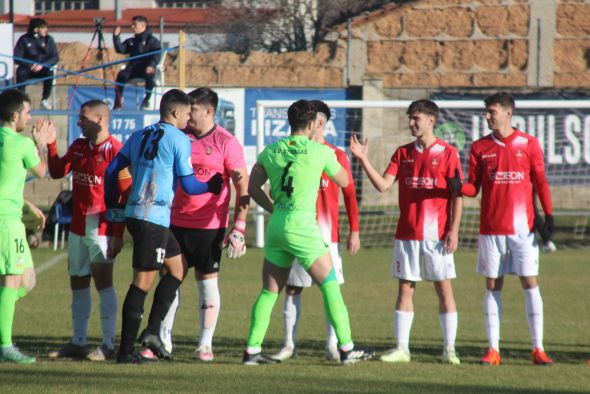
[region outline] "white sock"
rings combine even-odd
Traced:
[[[179,307],[180,301],[180,288],[176,291],[176,296],[167,313],[161,324],[160,331],[160,337],[165,347],[168,352],[172,352],[173,345],[172,342],[172,331],[176,313]]]
[[[115,346],[114,341],[118,306],[116,293],[113,287],[109,287],[99,291],[100,305],[100,316],[103,335],[102,344],[110,349],[114,349]]]
[[[83,346],[87,346],[87,335],[88,323],[92,305],[92,301],[90,288],[86,288],[84,289],[72,290],[72,301],[71,305],[72,313],[72,324],[73,332],[72,343],[78,345]]]
[[[525,296],[525,310],[527,315],[533,348],[539,348],[543,349],[543,302],[540,293],[539,287],[538,286],[534,288],[524,290]]]
[[[445,313],[439,313],[439,320],[443,336],[444,347],[454,349],[455,345],[456,336],[458,323],[458,315],[456,311],[455,312]]]
[[[212,340],[218,319],[220,307],[220,297],[217,278],[207,279],[208,280],[196,281],[199,289],[200,303],[199,315],[201,327],[199,346],[212,346]]]
[[[287,294],[285,295],[284,312],[283,311],[284,319],[284,323],[285,339],[284,346],[294,349],[297,335],[299,320],[301,312],[301,294],[291,295]]]
[[[326,322],[325,320],[326,328],[326,347],[329,348],[333,349],[337,348],[338,342],[335,330],[326,315]]]
[[[485,323],[489,347],[499,351],[500,329],[500,323],[502,311],[501,291],[492,291],[485,289],[483,304],[484,314],[484,323]]]
[[[394,335],[397,341],[398,348],[403,350],[409,353],[409,341],[412,324],[414,316],[414,312],[407,312],[403,311],[395,310],[394,315]]]

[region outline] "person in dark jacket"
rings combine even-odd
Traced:
[[[31,18],[27,33],[21,36],[18,40],[14,49],[15,62],[18,66],[16,73],[16,79],[17,83],[32,79],[47,77],[52,73],[49,67],[57,64],[59,57],[56,45],[52,37],[48,34],[48,24],[44,19],[38,18]],[[47,79],[43,81],[43,89],[41,105],[45,109],[52,109],[49,99],[51,92],[53,79]],[[18,58],[24,58],[38,63],[33,64],[18,60]],[[20,89],[25,91],[25,86],[21,86]]]
[[[121,30],[119,26],[115,27],[113,38],[116,53],[129,54],[133,57],[145,53],[160,50],[161,48],[160,42],[153,34],[149,27],[147,18],[143,16],[133,16],[131,27],[135,35],[121,42],[120,37]],[[156,68],[161,56],[159,52],[153,55],[142,57],[129,61],[126,67],[118,73],[116,81],[120,83],[125,83],[131,79],[140,78],[145,80],[145,85],[146,93],[141,105],[141,109],[145,109],[149,108],[149,102],[155,83],[155,74]],[[117,84],[114,109],[121,109],[123,106],[123,86]]]

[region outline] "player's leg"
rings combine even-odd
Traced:
[[[155,72],[150,74],[148,74],[144,71],[142,76],[145,80],[145,94],[144,98],[142,102],[142,108],[148,105],[154,88],[155,86]]]
[[[335,329],[326,315],[326,341],[325,352],[327,360],[339,361],[338,342]],[[338,243],[333,243],[329,245],[329,249],[334,271],[338,282],[341,286],[344,282],[344,278],[343,274],[342,261],[339,251]]]
[[[27,263],[25,259],[25,250],[29,250],[26,241],[26,234],[24,226],[20,221],[0,220],[0,361],[27,364],[35,362],[35,358],[27,356],[20,352],[12,343],[12,327],[14,318],[16,302],[19,298],[19,289],[22,285],[22,275]]]
[[[117,75],[116,80],[119,84],[115,86],[115,100],[114,104],[113,109],[121,109],[124,104],[123,97],[123,93],[124,85],[131,77],[133,70],[133,66],[129,65],[124,69],[119,71]]]
[[[397,343],[397,347],[389,351],[380,357],[381,361],[390,362],[409,362],[411,359],[409,348],[410,335],[414,317],[413,300],[413,296],[417,281],[422,281],[420,270],[420,241],[412,240],[399,240],[395,239],[394,246],[391,275],[399,279],[398,286],[398,294],[393,317],[394,335]]]
[[[201,239],[199,251],[196,255],[195,268],[195,274],[199,295],[199,312],[200,330],[199,345],[195,352],[201,361],[210,361],[214,359],[214,355],[212,351],[212,341],[221,307],[218,280],[222,251],[221,247],[225,234],[225,228],[210,230],[198,230],[201,235],[199,238]]]
[[[269,364],[279,362],[265,356],[261,353],[263,341],[270,322],[270,317],[275,303],[278,298],[279,293],[285,285],[287,281],[293,258],[284,253],[280,257],[281,251],[278,250],[270,254],[275,261],[280,261],[276,265],[265,258],[263,264],[263,287],[254,304],[252,309],[250,326],[246,349],[243,359],[243,364],[248,365]],[[269,251],[267,246],[265,253],[268,255]]]
[[[543,347],[543,303],[537,279],[539,268],[539,250],[535,234],[530,234],[521,236],[517,235],[508,237],[508,243],[511,254],[511,261],[514,272],[520,277],[520,281],[525,294],[525,310],[527,317],[532,343],[532,360],[535,365],[551,365],[553,362],[546,354]]]

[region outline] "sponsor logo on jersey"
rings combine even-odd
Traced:
[[[402,159],[402,163],[413,163],[414,161],[414,159]]]
[[[297,155],[298,154],[306,154],[308,153],[307,149],[289,149],[275,148],[274,150],[273,148],[273,153],[287,154],[288,153]]]
[[[211,170],[206,168],[201,167],[198,167],[194,168],[194,173],[197,175],[211,175]]]
[[[412,188],[419,188],[430,189],[436,187],[437,183],[437,180],[433,178],[425,177],[406,177],[405,182],[406,186],[408,186]]]
[[[101,176],[79,172],[73,172],[73,182],[79,184],[89,186],[93,186],[102,184],[102,176]]]
[[[496,158],[497,156],[497,154],[496,153],[492,153],[490,154],[484,154],[482,155],[482,159],[487,159]]]
[[[322,178],[320,184],[320,188],[322,188],[323,189],[328,187],[329,185],[329,180],[327,179]]]
[[[496,172],[491,172],[489,176],[491,181],[510,182],[519,182],[525,179],[525,175],[524,172],[516,171],[500,171]]]

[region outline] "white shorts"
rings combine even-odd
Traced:
[[[70,276],[86,276],[91,274],[90,267],[90,263],[101,263],[112,264],[115,260],[107,258],[107,250],[110,237],[102,235],[94,235],[80,236],[70,232],[68,236],[68,272]]]
[[[312,278],[308,273],[301,265],[297,259],[295,259],[291,269],[287,283],[288,285],[298,287],[311,287],[312,283]],[[331,243],[329,246],[329,251],[338,283],[343,285],[344,281],[342,266],[342,261],[339,252],[339,247],[338,243]]]
[[[402,279],[416,282],[421,280],[434,281],[439,281],[456,278],[453,254],[444,252],[444,241],[410,240],[401,240],[395,239],[394,246],[392,266],[392,276]],[[421,270],[421,259],[423,262],[423,270]]]
[[[480,235],[478,242],[478,261],[476,271],[483,276],[490,278],[496,278],[504,276],[506,274],[515,274],[519,276],[538,276],[539,266],[539,250],[537,241],[534,232],[526,235]]]

